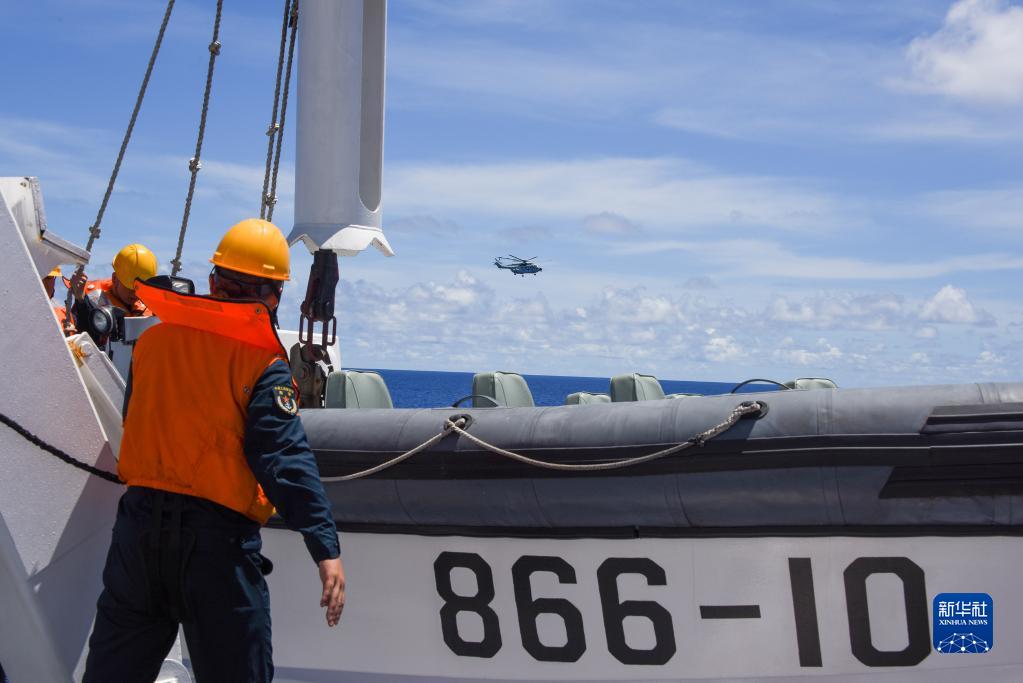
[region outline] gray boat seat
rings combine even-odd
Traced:
[[[810,389],[837,389],[837,385],[833,380],[825,378],[798,378],[790,381],[784,382],[784,386],[790,389],[797,389],[801,390]]]
[[[331,371],[327,377],[325,393],[325,408],[393,408],[392,400],[385,382],[378,372],[353,370]]]
[[[531,407],[535,406],[533,397],[526,381],[521,375],[516,373],[495,371],[474,374],[472,385],[473,407],[492,407],[492,403],[474,396],[480,395],[493,398],[502,407]]]
[[[610,396],[612,402],[620,402],[654,400],[664,399],[665,395],[663,389],[655,376],[636,373],[612,376],[610,383]]]
[[[565,404],[570,405],[592,404],[599,403],[610,403],[611,399],[610,395],[603,393],[598,393],[583,391],[571,393],[566,397]]]

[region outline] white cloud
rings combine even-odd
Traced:
[[[970,101],[997,103],[1017,103],[1023,101],[1023,7],[1008,4],[1002,0],[960,0],[949,9],[943,26],[932,35],[915,39],[908,48],[907,55],[914,77],[911,85],[917,89]]]
[[[674,107],[663,109],[654,114],[653,119],[655,123],[667,127],[698,134],[729,139],[736,139],[747,136],[756,125],[743,116],[726,115],[722,117],[723,112],[696,109],[687,107]]]
[[[835,362],[844,358],[845,354],[836,346],[824,339],[818,339],[814,348],[787,348],[779,349],[774,352],[775,357],[784,362],[804,366],[813,366],[821,368],[834,367]]]
[[[549,240],[555,237],[555,233],[549,225],[537,224],[531,225],[520,225],[502,229],[497,232],[501,237],[518,242],[535,242]]]
[[[998,347],[966,326],[942,327],[943,345],[936,345],[937,324],[921,322],[922,310],[934,300],[907,300],[884,293],[829,292],[804,298],[787,294],[782,305],[731,304],[725,292],[613,287],[572,298],[554,306],[538,289],[524,297],[493,290],[479,273],[452,270],[449,277],[402,286],[343,280],[339,289],[339,336],[348,366],[460,370],[508,369],[529,373],[608,376],[625,371],[649,372],[664,378],[735,380],[760,376],[783,380],[807,374],[824,374],[846,385],[969,381],[978,376],[1001,377],[1015,361],[1018,344],[1002,338]],[[983,321],[986,315],[973,303],[973,319]],[[924,346],[913,334],[929,328]],[[954,317],[955,307],[944,307],[944,315]],[[296,297],[302,288],[301,278],[294,284]]]
[[[623,216],[612,212],[602,212],[602,213],[585,216],[582,221],[583,230],[592,234],[601,235],[634,235],[642,232],[640,228]]]
[[[87,202],[99,205],[111,169],[101,170],[100,165],[82,160],[94,160],[104,139],[112,143],[113,139],[102,131],[41,120],[30,120],[0,117],[0,159],[4,175],[39,176],[44,196],[57,195],[64,201]]]
[[[701,263],[712,264],[722,269],[722,274],[820,280],[902,280],[932,278],[959,272],[1023,269],[1023,257],[1006,254],[974,254],[924,262],[880,262],[848,257],[814,256],[795,252],[777,243],[764,240],[735,239],[714,241],[657,240],[640,243],[624,243],[617,246],[624,254],[643,254],[670,251],[687,252],[699,258]]]
[[[740,176],[721,173],[678,158],[607,158],[590,160],[460,164],[393,164],[384,172],[390,210],[408,213],[478,213],[513,218],[578,220],[586,216],[616,214],[650,227],[674,231],[725,225],[736,231],[764,227],[788,231],[827,230],[849,220],[835,199],[806,181],[768,176]],[[609,228],[609,221],[604,220],[600,227]]]
[[[989,325],[994,323],[993,317],[988,313],[974,306],[968,299],[964,290],[947,284],[941,289],[928,301],[924,305],[920,313],[920,319],[929,322]]]
[[[989,366],[997,366],[1004,363],[1004,359],[994,352],[986,350],[980,353],[977,360],[978,365]]]
[[[597,117],[609,117],[629,107],[634,100],[663,90],[663,83],[677,81],[684,67],[671,61],[658,63],[638,56],[634,51],[605,49],[602,53],[524,46],[487,38],[473,32],[447,36],[446,40],[423,40],[422,36],[398,26],[389,30],[388,77],[404,85],[402,89],[410,98],[416,90],[445,93],[446,97],[434,98],[433,106],[450,106],[453,96],[465,95],[459,101],[478,108],[494,107],[499,101],[505,113],[511,109],[528,116],[550,116],[553,110],[567,107]]]
[[[932,325],[921,325],[920,323],[952,323],[987,326],[994,324],[994,315],[972,304],[962,289],[947,284],[927,300],[908,300],[899,295],[882,293],[827,292],[809,296],[775,296],[763,313],[763,318],[770,323],[779,323],[791,327],[848,331],[857,330],[875,331],[904,330],[918,339],[936,339],[939,331]]]
[[[542,0],[412,0],[408,5],[416,10],[443,20],[445,22],[454,22],[472,25],[509,24],[542,25],[549,22],[555,21],[557,6]]]
[[[995,232],[1002,237],[1023,237],[1023,183],[980,190],[950,190],[925,194],[919,201],[919,210],[929,216],[948,224],[971,227]]]
[[[744,356],[743,350],[730,335],[722,337],[711,337],[703,347],[704,354],[708,360],[715,362],[729,362],[737,360]]]
[[[994,116],[994,112],[987,112],[987,116],[967,116],[961,113],[928,111],[916,111],[910,116],[879,123],[868,124],[860,127],[858,132],[869,139],[918,142],[941,141],[954,141],[987,143],[1023,139],[1023,127],[1016,116],[1009,116],[1001,118]]]
[[[798,300],[784,296],[776,296],[765,313],[770,321],[822,328],[841,327],[847,329],[885,329],[897,326],[905,319],[907,306],[902,297],[891,294],[865,294],[831,293]]]
[[[682,287],[685,289],[698,290],[713,290],[718,288],[717,283],[712,278],[705,276],[698,276],[689,278],[682,283]]]
[[[455,235],[461,232],[461,228],[456,222],[427,215],[400,216],[387,221],[386,232],[404,233],[445,237]]]

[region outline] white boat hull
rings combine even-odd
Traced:
[[[742,681],[769,678],[775,681],[1023,681],[1023,596],[1019,590],[1017,568],[1023,565],[1023,545],[1014,537],[820,537],[579,539],[480,538],[348,533],[342,537],[349,591],[341,627],[328,630],[319,608],[315,565],[307,560],[299,535],[271,528],[264,532],[264,552],[277,566],[269,578],[274,624],[274,654],[278,681],[445,681],[468,680],[529,681]],[[942,593],[982,593],[990,595],[994,634],[989,652],[946,654],[934,650],[933,601]],[[561,568],[563,582],[544,569]],[[532,605],[539,598],[554,598],[556,602]],[[513,573],[520,574],[518,599]],[[622,611],[647,614],[623,617]],[[598,573],[604,573],[603,596]],[[492,579],[493,599],[486,593]]]

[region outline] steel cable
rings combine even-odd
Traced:
[[[260,206],[260,218],[265,219],[267,207],[271,199],[269,192],[275,137],[280,127],[277,120],[280,99],[281,81],[288,35],[289,19],[291,15],[291,0],[284,0],[284,12],[281,29],[281,35],[276,73],[271,119],[266,133],[268,140],[265,163],[265,171]]]
[[[89,238],[85,250],[90,253],[101,232],[101,224],[107,207],[140,110],[170,18],[176,0],[168,0],[167,5],[147,66],[118,154],[94,223],[89,229]],[[65,302],[65,308],[70,312],[72,305],[72,291],[69,287]],[[76,268],[76,273],[84,272],[84,265]],[[72,320],[69,314],[68,321]]]
[[[190,179],[175,256],[171,262],[172,266],[171,276],[176,276],[181,268],[181,258],[198,172],[201,168],[201,150],[204,138],[216,58],[220,53],[222,47],[219,38],[219,31],[222,15],[223,0],[217,0],[216,11],[211,42],[208,47],[210,54],[194,157],[189,161]]]
[[[279,126],[276,132],[276,146],[269,194],[265,196],[267,203],[266,220],[272,221],[274,207],[277,201],[276,189],[281,157],[283,137],[284,135],[289,92],[299,15],[299,0],[294,0],[291,7],[290,28],[290,33],[288,41],[288,48],[287,63],[284,72],[284,79],[283,92],[281,97],[280,118]]]

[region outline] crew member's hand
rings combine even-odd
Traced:
[[[87,277],[84,271],[76,271],[70,279],[71,290],[75,300],[80,302],[84,300],[85,294],[85,289],[87,282]]]
[[[333,627],[339,622],[344,605],[345,595],[345,581],[342,563],[340,558],[322,560],[318,563],[320,580],[322,584],[322,591],[320,606],[326,608],[326,619],[328,626]]]

